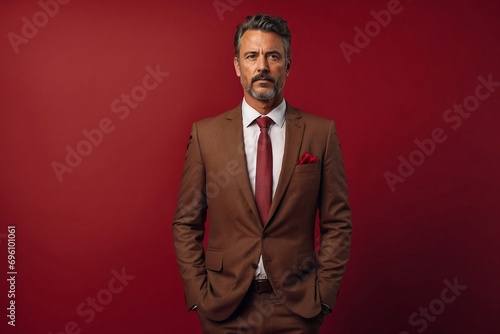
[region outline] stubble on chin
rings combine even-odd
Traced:
[[[252,89],[248,92],[252,95],[251,96],[258,100],[265,101],[274,98],[276,95],[275,89],[268,92],[262,93],[258,93]]]
[[[273,98],[278,94],[279,90],[275,84],[270,90],[263,92],[258,92],[251,87],[248,88],[247,91],[250,95],[256,99],[261,101],[265,101],[269,100]]]

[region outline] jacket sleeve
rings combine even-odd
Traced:
[[[173,231],[174,243],[177,261],[184,284],[187,310],[191,309],[195,304],[199,302],[202,296],[202,292],[206,290],[207,283],[205,265],[203,246],[203,240],[205,232],[205,224],[207,208],[207,204],[205,186],[205,169],[198,139],[198,130],[196,122],[192,128],[185,161],[179,193],[177,206],[172,227]]]
[[[338,138],[333,121],[330,126],[323,164],[321,187],[319,202],[320,236],[320,247],[318,253],[318,266],[317,271],[318,281],[318,285],[321,301],[333,308],[336,301],[340,285],[349,256],[352,226],[351,225],[351,212],[348,200],[348,196],[347,185]]]

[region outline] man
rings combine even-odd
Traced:
[[[235,51],[234,66],[244,90],[244,99],[238,107],[218,116],[197,122],[193,126],[187,153],[173,226],[177,259],[185,287],[187,309],[197,311],[204,333],[317,333],[324,318],[334,306],[349,255],[351,222],[346,183],[339,144],[333,122],[298,110],[286,103],[283,97],[283,88],[291,67],[290,48],[290,31],[282,18],[259,14],[248,18],[237,29],[234,42]],[[314,234],[317,211],[319,212],[320,246],[316,256]],[[205,223],[207,212],[209,217],[207,244],[204,252]]]

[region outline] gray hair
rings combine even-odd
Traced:
[[[279,34],[283,39],[285,51],[285,54],[287,61],[291,58],[290,57],[291,34],[287,25],[287,22],[280,17],[276,16],[270,16],[266,14],[257,14],[253,16],[247,16],[246,20],[238,26],[234,38],[234,42],[235,56],[239,58],[239,53],[241,38],[247,30],[258,30],[266,32],[273,32]]]

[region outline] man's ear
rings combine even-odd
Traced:
[[[234,65],[235,71],[237,76],[240,77],[241,74],[240,69],[239,63],[239,59],[236,55],[234,58]]]
[[[290,73],[292,59],[290,58],[288,58],[286,66],[286,71],[287,75],[289,75],[289,71]]]

